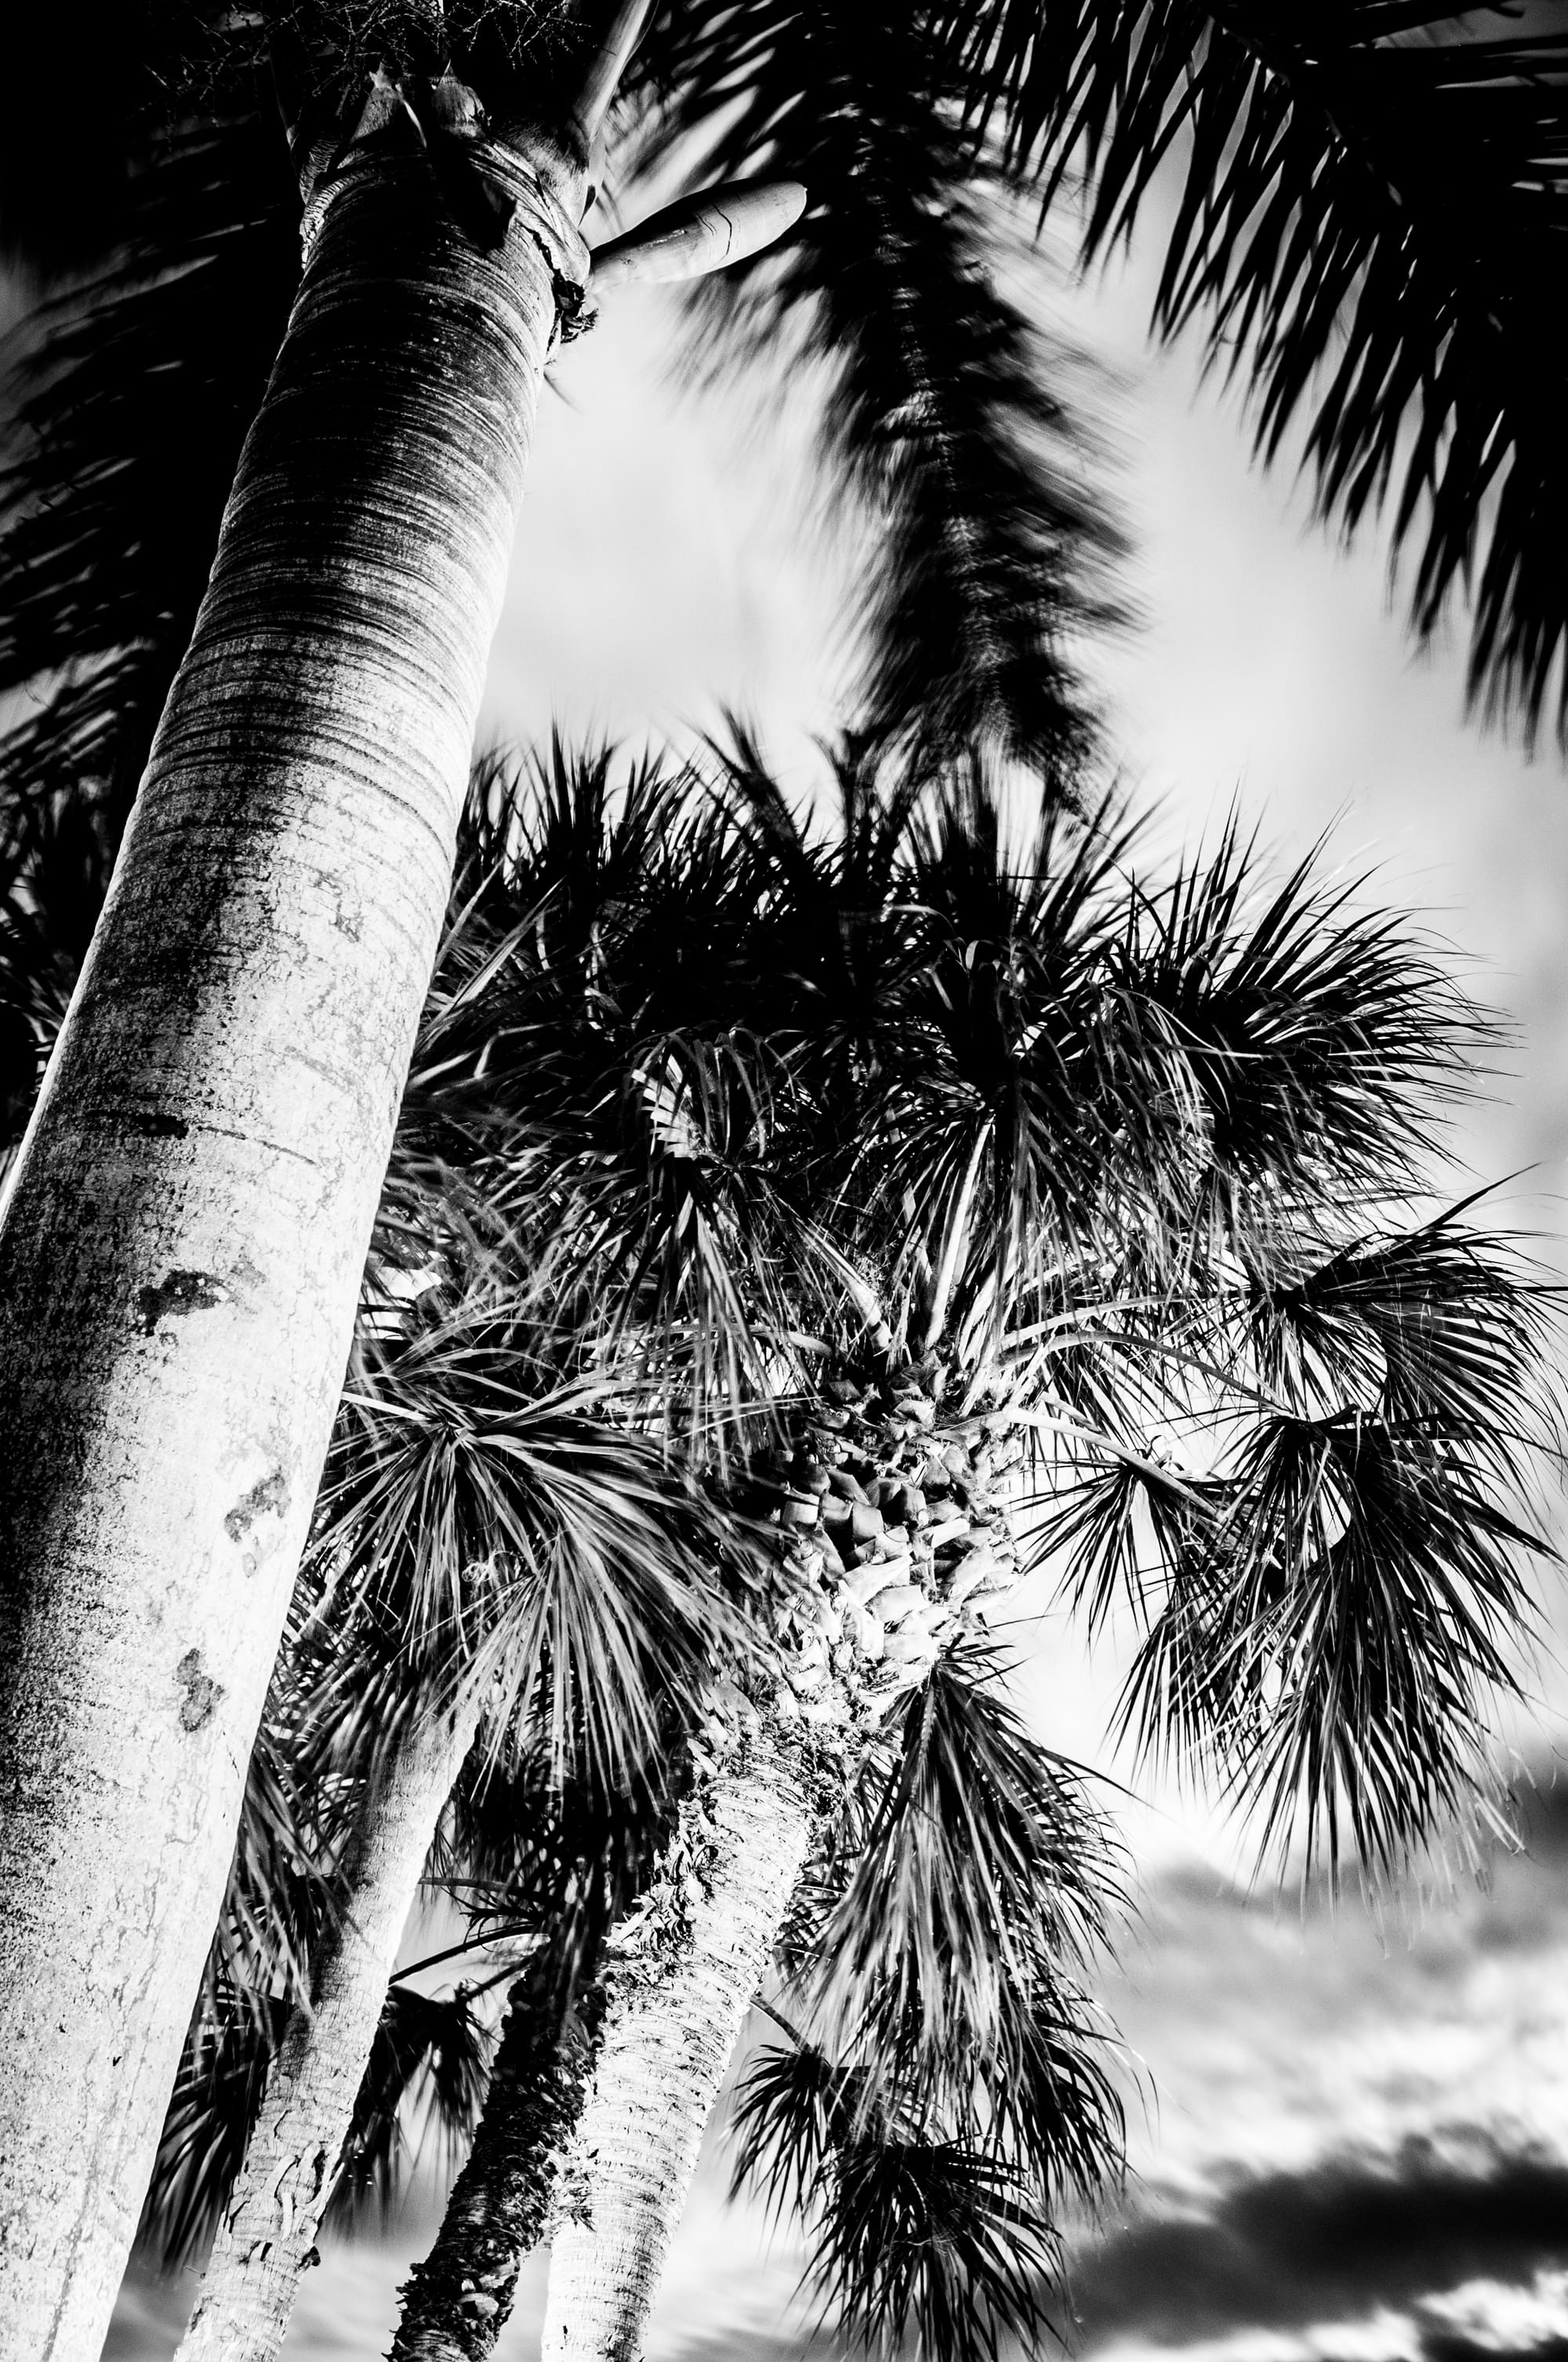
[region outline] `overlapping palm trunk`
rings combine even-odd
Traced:
[[[23,1150],[0,1241],[0,1537],[6,1586],[0,1672],[0,2319],[17,2355],[77,2358],[97,2351],[118,2283],[226,1869],[243,1779],[342,1381],[366,1246],[447,895],[486,660],[504,588],[539,383],[558,313],[557,279],[527,203],[488,252],[454,223],[423,156],[353,158],[325,192],[289,332],[237,477],[207,595],[158,734],[105,911]],[[486,160],[502,185],[529,194],[522,161],[498,150]]]
[[[606,1973],[606,2006],[597,2067],[556,2194],[549,2292],[542,2350],[546,2362],[637,2355],[669,2243],[689,2193],[704,2131],[748,2009],[767,1966],[810,1845],[813,1814],[798,1749],[771,1729],[746,1743],[735,1766],[683,1813],[690,1854],[673,1929],[658,1925],[649,1950],[622,1959]],[[452,2348],[466,2357],[487,2348]]]
[[[481,2118],[469,2158],[453,2188],[438,2237],[401,2292],[403,2309],[388,2362],[478,2362],[491,2353],[512,2312],[521,2262],[544,2236],[562,2154],[578,2124],[598,2054],[604,2016],[605,1992],[597,1979],[569,1999],[558,1962],[542,1948],[512,1988]]]
[[[382,2009],[399,1943],[439,1818],[475,1736],[479,1707],[471,1702],[454,1716],[426,1713],[411,1719],[374,1789],[342,1879],[342,1916],[332,1948],[315,1979],[312,2003],[294,2009],[271,2071],[261,2109],[215,2241],[200,2295],[177,2362],[271,2362],[283,2343],[304,2268],[334,2190],[359,2089]]]
[[[785,1627],[787,1679],[778,1736],[766,1753],[750,1752],[717,1772],[703,1802],[711,1829],[689,1926],[664,1965],[635,1963],[613,1983],[597,2070],[557,2201],[543,2362],[637,2362],[664,2261],[686,2200],[702,2136],[746,2013],[772,1959],[812,1832],[805,1768],[813,1731],[838,1733],[837,1753],[854,1760],[858,1734],[874,1727],[894,1699],[922,1682],[977,1595],[1011,1587],[1014,1554],[1006,1510],[988,1487],[994,1447],[934,1434],[935,1404],[915,1383],[900,1386],[845,1390],[854,1407],[833,1409],[790,1459],[761,1462],[756,1505],[780,1528],[781,1547],[800,1586]],[[440,2362],[478,2362],[489,2345],[432,2346]],[[427,2362],[425,2349],[410,2349],[406,2362]]]

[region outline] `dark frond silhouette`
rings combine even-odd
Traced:
[[[918,8],[812,9],[766,0],[760,5],[682,6],[659,21],[640,68],[655,94],[657,148],[702,155],[704,171],[779,173],[802,182],[811,205],[782,254],[703,282],[700,317],[754,346],[783,335],[787,348],[827,362],[832,376],[826,419],[831,451],[875,519],[877,559],[859,587],[867,645],[864,724],[878,736],[908,735],[930,756],[947,756],[981,739],[1032,763],[1071,799],[1089,733],[1088,702],[1070,646],[1073,631],[1116,611],[1110,573],[1121,542],[1065,392],[1069,366],[997,284],[1006,215],[956,123],[960,94]]]
[[[1156,301],[1156,327],[1167,336],[1198,322],[1214,363],[1253,388],[1257,450],[1271,458],[1299,423],[1321,508],[1349,530],[1387,502],[1396,549],[1409,545],[1413,621],[1430,634],[1457,589],[1472,594],[1471,691],[1533,733],[1543,712],[1568,734],[1568,578],[1562,563],[1568,493],[1561,422],[1568,397],[1568,348],[1561,327],[1568,224],[1568,26],[1557,6],[1529,11],[1364,0],[1331,7],[1263,0],[1086,0],[1047,11],[1005,0],[959,7],[940,0],[934,15],[975,124],[991,126],[1014,171],[1048,193],[1081,170],[1088,183],[1086,249],[1093,256],[1130,231],[1164,166],[1178,189]]]

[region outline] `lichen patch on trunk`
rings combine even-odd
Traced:
[[[175,1669],[175,1680],[185,1691],[179,1716],[182,1727],[192,1732],[200,1729],[210,1717],[224,1692],[223,1686],[204,1671],[200,1650],[192,1647],[180,1661]]]
[[[138,1292],[137,1302],[145,1334],[151,1336],[163,1316],[182,1317],[194,1311],[214,1308],[227,1300],[227,1292],[214,1275],[205,1272],[172,1269],[157,1286],[144,1286]]]

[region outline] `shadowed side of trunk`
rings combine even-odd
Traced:
[[[562,2152],[578,2125],[598,2053],[604,2014],[603,1990],[593,1983],[566,2010],[558,1964],[541,1955],[514,1983],[481,2118],[469,2158],[453,2188],[438,2237],[402,2290],[403,2314],[387,2362],[485,2362],[510,2316],[522,2261],[545,2235]]]
[[[771,1959],[812,1837],[812,1814],[798,1764],[778,1741],[761,1738],[736,1768],[721,1771],[701,1804],[681,1811],[691,1860],[683,1878],[685,1922],[669,1942],[621,1960],[607,1975],[604,2026],[592,2086],[559,2180],[543,2351],[544,2362],[635,2362],[669,2244],[686,2202],[704,2132],[748,2010]]]
[[[247,441],[206,598],[160,725],[105,911],[17,1167],[0,1239],[0,2311],[10,2354],[81,2362],[105,2335],[227,1867],[242,1785],[341,1383],[370,1226],[442,917],[488,651],[503,592],[538,390],[558,306],[550,263],[523,218],[487,253],[451,221],[422,158],[351,163],[324,212],[266,401]]]
[[[303,2269],[333,2191],[360,2082],[370,2058],[398,1947],[437,1824],[474,1736],[478,1709],[470,1705],[455,1722],[439,1716],[414,1723],[401,1740],[370,1805],[345,1878],[338,1939],[320,1971],[312,2005],[295,2008],[281,2043],[243,2167],[216,2234],[201,2292],[176,2362],[272,2362],[286,2334]]]

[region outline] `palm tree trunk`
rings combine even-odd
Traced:
[[[604,1991],[595,1982],[579,1996],[568,2017],[559,1993],[558,1963],[540,1956],[515,1982],[471,2153],[453,2188],[436,2241],[402,2290],[403,2312],[387,2362],[484,2362],[510,2316],[522,2260],[544,2237],[561,2152],[578,2125],[598,2051],[604,2014]]]
[[[812,1817],[799,1764],[776,1742],[761,1741],[736,1771],[722,1772],[706,1798],[707,1827],[689,1813],[692,1871],[683,1925],[665,1957],[631,1956],[609,1972],[604,2028],[591,2090],[561,2176],[542,2351],[544,2362],[635,2362],[667,2252],[689,2191],[704,2131],[746,2014],[772,1956],[807,1850]]]
[[[479,1709],[470,1705],[458,1717],[415,1720],[398,1745],[367,1815],[346,1876],[339,1936],[318,1977],[313,2004],[296,2007],[285,2030],[241,2170],[216,2234],[196,2306],[175,2362],[272,2362],[286,2334],[302,2272],[332,2194],[361,2078],[370,2055],[398,1946],[436,1826],[474,1737]]]
[[[11,2354],[75,2362],[99,2349],[122,2270],[228,1864],[244,1778],[341,1383],[370,1230],[444,909],[485,667],[507,572],[539,383],[558,311],[554,270],[522,208],[497,251],[470,245],[419,157],[350,163],[326,205],[266,400],[244,448],[207,593],[153,747],[106,907],[17,1164],[0,1246],[0,2312]]]

